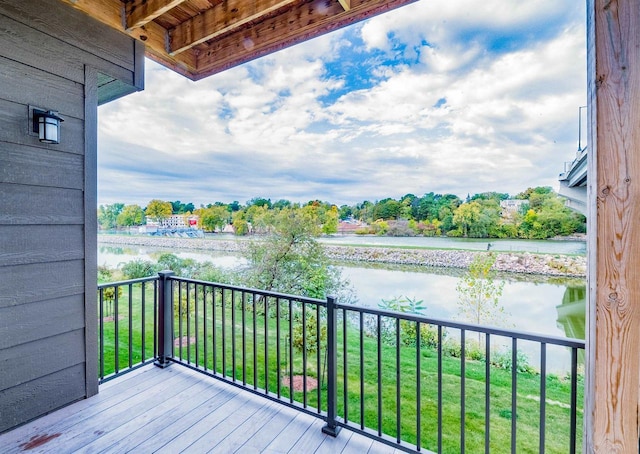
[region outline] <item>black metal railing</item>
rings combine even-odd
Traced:
[[[119,324],[114,321],[115,336],[107,337],[101,321],[100,346],[118,345],[130,348],[115,358],[113,375],[153,360],[152,350],[159,367],[177,363],[325,420],[324,432],[335,435],[343,428],[358,432],[405,451],[465,452],[574,452],[581,449],[581,431],[583,382],[579,370],[579,354],[584,348],[584,341],[543,336],[343,304],[332,298],[321,300],[176,277],[165,271],[159,277],[100,286],[102,304],[106,288],[123,288],[123,295],[115,295],[128,311],[143,310],[146,322],[134,316]],[[151,286],[155,303],[137,304],[137,300],[149,299]],[[101,350],[101,378],[105,376],[105,353]],[[137,325],[146,332],[131,336]],[[130,296],[140,284],[140,298]],[[138,337],[147,343],[139,346],[135,341]],[[525,359],[523,350],[533,359]],[[568,364],[558,364],[558,357]]]
[[[577,452],[582,442],[577,430],[581,425],[583,383],[578,371],[578,352],[584,349],[584,341],[519,332],[336,303],[328,305],[328,331],[335,331],[340,343],[337,348],[338,425],[410,451],[429,450],[437,452]],[[555,366],[561,375],[549,373],[549,348],[554,348],[554,356],[566,357],[568,368],[563,364]],[[523,353],[524,349],[535,359],[530,361]],[[338,315],[330,316],[333,309]]]
[[[158,276],[98,285],[98,328],[99,382],[102,383],[122,374],[155,360],[157,348],[157,307],[158,301],[157,286]]]
[[[326,317],[326,301],[168,276],[165,281],[170,284],[172,299],[166,301],[173,311],[172,343],[164,345],[165,351],[159,351],[159,356],[181,364],[311,414],[322,416],[326,403],[323,389],[327,386],[325,361],[327,353],[321,344],[327,332],[326,327],[316,322]],[[160,312],[164,311],[161,301]]]

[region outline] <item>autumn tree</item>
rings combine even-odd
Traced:
[[[461,205],[454,211],[453,222],[459,229],[463,237],[468,237],[472,226],[479,221],[481,212],[481,205],[476,201],[465,203]]]
[[[151,219],[157,222],[160,222],[168,218],[172,215],[173,211],[171,202],[167,202],[156,199],[152,199],[149,203],[146,208],[146,216]]]
[[[123,209],[121,213],[117,217],[117,226],[131,226],[142,225],[144,218],[144,210],[138,205],[135,204],[131,205],[126,205]]]
[[[325,212],[325,218],[322,225],[322,232],[325,234],[330,234],[337,233],[338,229],[339,212],[337,206],[333,205],[330,210]]]
[[[206,208],[201,208],[196,210],[196,213],[199,217],[199,224],[204,230],[211,231],[222,230],[229,221],[230,214],[226,206],[220,205],[214,205]]]

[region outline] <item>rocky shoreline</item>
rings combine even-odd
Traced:
[[[480,251],[448,250],[418,249],[360,246],[342,246],[325,244],[325,249],[329,257],[334,260],[356,262],[380,263],[450,268],[467,268],[476,255],[487,253]],[[497,257],[494,269],[500,272],[551,276],[586,277],[586,257],[522,252],[496,252]],[[172,249],[186,249],[220,251],[235,253],[242,253],[246,245],[245,241],[135,236],[98,235],[98,243],[117,246],[136,245]]]

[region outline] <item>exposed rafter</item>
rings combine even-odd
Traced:
[[[196,60],[194,52],[186,52],[172,58],[168,58],[166,47],[168,36],[167,30],[151,20],[143,26],[130,30],[128,34],[145,43],[145,54],[151,59],[168,67],[173,70],[190,78],[194,78],[196,71]],[[65,0],[69,4],[117,30],[125,31],[126,25],[124,4],[118,0]]]
[[[351,8],[351,0],[338,0],[340,4],[343,8],[345,11],[349,11]]]
[[[126,4],[126,27],[127,31],[144,26],[144,25],[184,2],[186,0],[133,0]]]
[[[262,0],[249,3],[245,0],[228,0],[215,6],[201,14],[189,20],[182,23],[169,31],[170,43],[170,54],[174,55],[206,41],[229,33],[256,20],[264,20],[281,10],[301,1],[299,0]]]

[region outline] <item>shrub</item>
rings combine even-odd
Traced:
[[[127,263],[122,266],[122,272],[124,276],[128,279],[134,279],[152,276],[156,274],[161,269],[157,265],[151,262],[140,259],[136,259],[132,261]]]
[[[470,360],[481,361],[485,361],[486,357],[484,348],[476,341],[472,339],[467,339],[465,346],[465,358]],[[455,339],[447,339],[443,344],[442,350],[444,355],[456,358],[461,358],[462,354],[462,347],[460,342]]]
[[[512,350],[510,349],[503,350],[494,352],[491,357],[491,364],[496,367],[506,370],[511,371],[513,367],[512,356]],[[517,367],[517,372],[535,374],[536,370],[530,365],[528,356],[522,351],[518,350],[516,355]]]
[[[442,346],[442,351],[444,355],[456,358],[460,358],[462,353],[461,345],[459,341],[452,339],[447,339]]]
[[[427,308],[422,305],[423,301],[406,297],[396,297],[389,300],[383,300],[379,303],[379,307],[384,310],[413,314],[419,314]],[[384,343],[391,345],[395,345],[396,341],[396,319],[389,317],[382,317],[380,329],[380,333],[377,333],[375,324],[369,322],[368,331],[371,335],[380,335]],[[400,340],[403,345],[414,346],[417,344],[417,326],[416,322],[407,320],[400,320]],[[436,347],[438,343],[438,328],[424,323],[420,325],[420,347]]]

